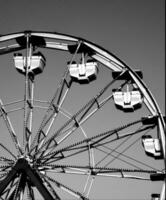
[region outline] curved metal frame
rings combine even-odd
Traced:
[[[89,109],[96,103],[99,107],[106,103],[112,96],[109,97],[102,102],[97,99],[107,88],[111,83],[108,84],[96,97],[92,99],[82,108],[76,114],[72,116],[68,113],[60,109],[60,106],[63,102],[70,86],[70,82],[66,82],[66,78],[69,72],[66,71],[60,84],[59,90],[56,90],[59,94],[57,103],[54,112],[51,111],[54,104],[50,103],[47,113],[51,112],[49,118],[46,117],[43,121],[35,139],[33,140],[31,145],[29,145],[31,138],[32,114],[33,100],[33,78],[28,78],[28,70],[26,70],[25,81],[25,96],[23,101],[24,103],[24,148],[22,149],[17,140],[17,138],[7,114],[6,113],[4,105],[1,100],[0,105],[1,115],[5,120],[12,139],[18,152],[20,159],[17,161],[12,170],[5,179],[1,182],[0,189],[0,194],[2,194],[7,186],[12,180],[14,176],[21,174],[17,187],[18,189],[20,182],[24,182],[21,177],[26,174],[28,176],[32,179],[29,184],[36,182],[36,186],[42,194],[45,199],[60,199],[56,193],[50,195],[46,188],[41,184],[41,180],[45,178],[45,184],[50,188],[48,181],[52,182],[56,185],[83,199],[87,198],[78,192],[76,192],[62,184],[47,176],[40,178],[32,169],[29,164],[23,164],[25,160],[22,163],[21,158],[32,152],[34,157],[38,153],[43,156],[45,164],[48,160],[48,155],[52,158],[60,152],[53,151],[54,147],[69,136],[75,129],[71,129],[59,142],[54,139],[64,129],[62,128],[46,142],[42,137],[46,138],[49,127],[46,133],[41,132],[42,129],[48,121],[52,118],[52,122],[50,123],[50,127],[59,111],[66,115],[69,119],[65,125],[73,123],[78,127],[87,120],[83,117]],[[120,71],[122,74],[128,71],[131,77],[142,93],[144,97],[144,102],[153,117],[158,117],[159,130],[162,147],[162,153],[165,161],[165,122],[158,105],[153,96],[145,84],[131,68],[113,54],[99,46],[93,43],[78,37],[57,33],[26,31],[24,32],[11,34],[0,36],[0,44],[4,42],[16,39],[17,43],[15,44],[0,47],[0,55],[24,49],[26,49],[27,58],[31,51],[31,44],[30,39],[34,37],[38,38],[42,38],[43,42],[37,44],[37,47],[57,50],[68,51],[73,54],[73,59],[77,51],[87,51],[89,55],[97,61],[113,71]],[[116,170],[121,172],[122,176],[126,176],[122,173],[126,171],[121,169],[99,168],[95,167],[93,161],[93,150],[92,146],[99,148],[102,142],[111,135],[116,132],[118,138],[125,137],[118,134],[119,129],[116,129],[88,139],[85,132],[85,139],[78,144],[71,145],[62,150],[60,154],[63,158],[63,152],[68,149],[73,152],[77,147],[84,151],[88,146],[83,144],[88,142],[89,154],[91,163],[90,165],[92,169],[79,166],[62,166],[47,164],[44,165],[48,170],[59,167],[68,170],[71,174],[77,171],[81,174],[87,174],[86,170],[90,170],[90,173],[94,172],[94,176],[98,174],[95,171],[99,170],[98,175],[111,172]],[[165,182],[160,196],[160,200],[164,200]],[[25,38],[26,44],[20,43],[20,38]],[[15,199],[19,189],[13,192],[13,198]],[[22,173],[23,169],[24,168],[28,169],[26,173]],[[52,100],[52,102],[58,97],[55,95]],[[87,184],[92,184],[93,180],[89,183],[87,179]],[[79,120],[76,118],[82,113]],[[38,164],[42,170],[43,165]],[[76,171],[72,171],[72,169],[77,169]],[[26,66],[28,66],[27,61],[26,59]],[[64,96],[60,94],[64,92]],[[139,123],[140,121],[131,123]],[[48,149],[47,153],[44,151]],[[90,115],[93,115],[93,111]],[[130,134],[126,134],[127,137]],[[43,151],[42,148],[46,148]],[[21,163],[21,166],[17,163]],[[28,92],[29,89],[31,93]]]

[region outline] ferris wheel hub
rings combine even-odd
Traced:
[[[32,167],[34,163],[34,162],[31,156],[27,155],[23,155],[18,158],[16,163],[20,163],[21,166],[24,162],[25,163]]]

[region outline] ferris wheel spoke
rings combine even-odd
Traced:
[[[139,130],[133,131],[129,133],[126,133],[120,134],[117,132],[121,131],[117,129],[116,131],[111,134],[111,136],[113,135],[116,137],[110,140],[108,140],[102,143],[101,141],[102,141],[108,138],[110,135],[106,135],[106,136],[102,138],[97,140],[98,141],[93,141],[92,144],[94,148],[95,146],[95,148],[99,146],[102,146],[109,143],[122,139],[127,137],[126,141],[132,136],[140,133],[146,130],[150,130],[154,128],[154,125],[150,126],[148,126],[143,128]]]
[[[119,155],[114,156],[114,158],[108,162],[107,163],[106,165],[105,163],[105,167],[106,167],[116,160],[117,158],[118,160],[120,156],[126,151],[130,148],[141,139],[139,138],[138,138],[135,140],[123,150],[124,151],[117,154]],[[128,138],[118,145],[115,149],[116,150],[129,139],[130,139],[130,137]],[[147,127],[143,129],[143,131],[147,129],[148,128],[150,127]],[[142,131],[142,129],[139,130],[138,128],[138,132]],[[148,133],[146,132],[145,132],[144,135]],[[111,154],[113,152],[110,152],[110,156]],[[150,129],[146,130],[149,131],[149,130]],[[114,150],[113,151],[114,153]]]
[[[84,196],[84,195],[79,192],[74,190],[67,186],[54,179],[47,175],[44,175],[46,179],[47,179],[53,183],[59,188],[68,193],[76,198],[79,198],[83,200],[88,200],[88,198]]]
[[[2,179],[3,181],[4,177],[6,177],[7,176],[9,172],[4,172],[6,173],[0,174],[0,179]]]
[[[12,180],[8,187],[6,189],[2,194],[1,196],[2,196],[6,199],[8,199],[10,194],[11,194],[11,192],[15,186],[16,184],[15,180]]]
[[[93,159],[94,161],[93,151],[94,150],[90,148],[90,142],[87,142],[88,148],[89,159],[89,163],[93,164],[94,163]],[[68,112],[65,110],[61,108],[60,111],[64,116],[70,119],[72,115]],[[82,132],[84,137],[87,138],[88,138],[88,137],[85,131],[81,125],[79,126]],[[66,130],[62,133],[64,134],[66,132],[68,132],[72,130],[73,128],[73,126],[70,127]],[[42,157],[44,154],[41,154]],[[64,158],[64,155],[63,156]]]
[[[22,174],[20,174],[18,178],[18,180],[14,191],[14,195],[13,200],[17,200],[18,197],[20,197],[20,193],[22,189],[22,185],[21,184],[20,185],[21,181]]]
[[[49,172],[62,173],[71,173],[79,175],[82,174],[82,175],[86,175],[90,173],[89,171],[91,170],[91,172],[92,176],[94,171],[95,172],[97,171],[98,174],[102,173],[104,171],[109,173],[116,172],[121,172],[122,169],[116,168],[111,168],[107,167],[108,164],[103,167],[98,167],[96,166],[92,167],[92,165],[82,166],[63,165],[51,164],[48,161],[48,164],[41,164],[41,170],[45,169],[45,170]],[[131,169],[125,169],[122,171],[127,172],[132,172],[136,173],[140,172],[145,173],[154,173],[158,172],[162,173],[160,170],[153,168],[149,166],[148,167],[152,169],[150,170],[144,170],[136,165],[133,164],[127,161],[117,157],[113,155],[111,155],[113,158],[118,159],[123,162],[127,163],[129,165],[135,168],[136,169],[129,170]],[[101,151],[107,154],[109,154],[108,153],[104,151],[99,149]],[[145,167],[146,166],[147,168],[147,165],[143,163]],[[62,168],[64,170],[61,170]],[[119,153],[118,151],[117,153]],[[59,168],[60,170],[58,170]]]
[[[159,172],[154,170],[138,169],[128,169],[118,168],[100,167],[83,166],[73,165],[65,165],[47,164],[49,165],[41,166],[45,168],[46,172],[59,173],[67,174],[84,175],[89,176],[89,175],[93,177],[98,176],[105,176],[118,178],[122,178],[144,180],[151,180],[150,177],[151,174],[156,174]],[[145,174],[146,176],[139,176],[136,174]],[[88,179],[87,182],[89,181]],[[61,170],[62,169],[64,170]]]
[[[74,122],[73,129],[73,130],[68,133],[61,139],[59,143],[65,139],[72,133],[83,123],[88,119],[106,103],[111,99],[112,99],[112,94],[105,99],[99,103],[98,100],[106,91],[116,80],[116,79],[121,76],[124,72],[122,72],[117,78],[107,84],[96,96],[89,100],[87,104],[86,104],[71,117],[61,128],[57,131],[43,144],[39,150],[39,151],[44,147],[51,151],[58,145],[52,144],[52,140],[62,134],[60,133],[70,124]],[[92,106],[94,105],[97,104],[97,108],[94,109],[90,114],[86,115]],[[76,118],[80,117],[79,118],[79,119]]]
[[[8,199],[9,200],[14,200],[14,196],[15,196],[16,189],[14,189],[10,195]]]
[[[62,91],[59,93],[61,93],[57,101],[56,106],[55,105],[55,101],[54,104],[52,104],[53,109],[52,113],[53,112],[50,117],[49,117],[45,123],[45,124],[41,130],[40,131],[40,135],[42,132],[43,136],[43,137],[40,136],[38,140],[38,145],[36,145],[35,154],[36,152],[39,148],[40,148],[47,137],[57,117],[60,112],[61,107],[69,91],[69,86],[64,93],[62,97]],[[43,130],[45,125],[47,124],[49,123],[48,127],[44,130],[46,131]],[[54,142],[56,145],[56,141],[54,138]]]
[[[0,146],[6,151],[15,159],[16,159],[16,156],[10,151],[12,150],[10,150],[1,143],[0,142]]]
[[[83,193],[86,194],[87,197],[89,197],[90,192],[92,188],[94,182],[95,176],[90,176],[90,173],[87,178],[87,180],[84,188]]]
[[[14,196],[14,192],[12,186],[9,190],[8,188],[8,192],[4,198],[6,200],[6,199],[11,200],[12,200]],[[12,189],[12,193],[11,191]]]
[[[35,148],[35,153],[39,147],[47,136],[47,135],[50,130],[53,123],[54,122],[59,111],[59,108],[62,104],[65,99],[66,96],[70,87],[68,84],[66,80],[68,73],[68,71],[65,71],[65,72],[59,85],[59,86],[56,91],[55,94],[51,100],[51,101],[45,115],[44,116],[42,120],[41,124],[35,137],[32,143],[31,148],[31,153]],[[50,121],[50,124],[47,130],[46,129],[46,133],[43,132],[44,128]],[[64,87],[66,86],[67,88]],[[63,92],[63,96],[62,94]]]
[[[42,163],[50,163],[54,162],[58,160],[61,160],[76,156],[77,155],[78,155],[87,151],[89,156],[89,164],[90,162],[91,166],[94,166],[94,156],[93,149],[99,149],[100,151],[99,147],[91,145],[93,144],[88,141],[87,143],[87,140],[83,140],[85,141],[82,143],[86,142],[86,144],[81,146],[76,147],[77,145],[78,144],[71,145],[71,147],[64,148],[61,150],[57,150],[59,151],[54,152],[54,154],[50,154],[50,155],[45,157],[41,159]],[[56,157],[56,155],[60,152],[62,151],[64,155],[63,157]],[[98,146],[101,146],[99,143]],[[80,145],[82,142],[79,143],[79,144]],[[115,157],[114,155],[113,157]]]
[[[62,200],[61,199],[57,193],[56,191],[55,193],[55,190],[47,179],[43,176],[42,175],[42,179],[43,179],[45,184],[47,187],[47,188],[52,195],[54,199],[58,200]]]
[[[121,136],[120,137],[118,133],[115,134],[117,134],[117,138],[115,140],[122,138],[127,136],[128,137],[117,146],[108,153],[106,153],[106,154],[97,164],[96,162],[96,166],[99,165],[99,164],[110,156],[114,156],[112,154],[115,152],[117,152],[117,149],[120,147],[127,141],[131,138],[131,136],[135,134],[136,133],[138,133],[138,131],[135,132],[135,131],[131,133],[124,134]],[[95,146],[95,148],[101,151],[102,150],[98,147],[103,147],[103,144],[99,146]],[[105,144],[105,149],[107,147]],[[140,133],[140,130],[139,131]],[[107,142],[108,144],[108,141]]]
[[[17,184],[17,182],[16,180],[15,184],[13,184],[13,180],[15,180],[17,179],[13,178],[15,173],[14,173],[10,171],[11,172],[6,173],[6,177],[1,181],[0,190],[0,195],[3,195],[4,194],[6,190],[5,190],[8,186],[8,184],[9,186],[11,182],[12,183],[12,187],[14,187],[15,188]]]
[[[164,200],[165,194],[165,183],[163,189],[159,189],[161,181],[165,181],[164,161],[165,157],[165,120],[153,96],[143,80],[143,73],[139,70],[133,70],[115,55],[94,43],[74,36],[56,33],[25,31],[26,32],[5,35],[0,36],[0,55],[4,55],[2,61],[7,58],[7,54],[14,52],[13,59],[16,70],[24,76],[23,98],[12,102],[4,103],[0,99],[0,118],[2,129],[7,127],[8,136],[5,129],[1,134],[2,138],[0,145],[1,152],[0,159],[0,200],[19,200],[54,199],[59,200],[64,198],[85,200],[98,198],[102,199],[122,197],[123,190],[127,195],[123,198],[133,197],[134,189],[130,193],[128,189],[131,182],[133,188],[139,184],[141,193],[138,198],[145,198],[153,191],[153,187],[157,186],[151,197],[157,196],[157,199]],[[66,64],[64,72],[62,67],[55,76],[50,76],[49,81],[36,83],[36,77],[44,71],[46,64],[54,66],[53,62],[57,62],[60,67]],[[52,97],[48,101],[47,92],[42,93],[44,100],[37,97],[44,88],[51,88],[50,83],[62,73],[59,83],[56,87]],[[8,91],[2,89],[2,94],[5,93],[5,98],[11,99],[13,94],[10,87]],[[16,80],[19,86],[14,96],[22,92],[20,80]],[[56,58],[47,63],[46,59],[52,55]],[[58,69],[49,69],[47,75]],[[118,187],[120,192],[114,192],[114,187]],[[105,179],[110,182],[103,187]],[[61,61],[57,59],[59,50]],[[54,50],[55,54],[48,53]],[[45,55],[40,52],[42,48]],[[6,141],[9,136],[11,141]],[[77,97],[81,99],[78,103]],[[146,183],[148,187],[144,190]]]
[[[139,167],[131,162],[130,162],[125,159],[118,157],[115,157],[117,156],[112,153],[115,152],[116,154],[120,154],[120,152],[113,149],[111,149],[111,154],[109,151],[109,153],[101,148],[102,147],[97,147],[96,150],[97,150],[105,154],[106,154],[103,158],[96,163],[96,167],[97,166],[104,161],[109,157],[115,158],[116,159],[132,167],[135,167],[137,169],[143,169]],[[124,154],[124,153],[122,154],[121,152],[121,157],[123,156],[123,157],[127,158],[129,157]],[[133,161],[132,158],[131,160]]]
[[[99,175],[99,176],[106,177],[118,178],[127,179],[132,179],[146,181],[150,181],[150,178],[139,176],[130,175],[122,173],[118,175],[117,174],[115,175],[102,173],[100,174]]]
[[[149,167],[153,169],[152,167],[142,162],[137,161],[136,159],[132,159],[131,157],[124,155],[124,151],[123,154],[121,151],[120,153],[116,150],[125,142],[123,141],[122,143],[115,148],[111,150],[112,151],[108,153],[100,148],[104,146],[103,145],[100,145],[100,143],[95,146],[94,147],[92,142],[91,144],[91,148],[89,150],[89,146],[85,145],[85,146],[76,147],[77,145],[70,146],[72,147],[62,149],[64,154],[64,150],[65,151],[69,152],[75,150],[75,152],[73,153],[65,154],[65,157],[58,159],[65,159],[71,157],[72,157],[79,154],[84,152],[87,151],[90,153],[91,157],[89,160],[90,166],[94,167],[94,160],[93,149],[96,149],[105,153],[107,155],[99,161],[98,162],[95,166],[96,166],[101,163],[101,162],[106,160],[110,156],[114,158],[114,159],[109,162],[108,162],[106,166],[110,164],[112,162],[117,159],[133,167],[135,167],[139,169],[141,169],[142,168],[138,168],[137,165],[136,165],[121,158],[118,157],[120,156],[127,157],[129,159],[133,161],[133,160],[140,164],[140,163],[144,165],[145,166]],[[45,164],[46,163],[50,163],[56,161],[58,158],[55,157],[55,154],[53,157],[51,156],[46,159],[43,160]],[[109,149],[110,151],[110,148],[106,147],[105,145],[104,148],[108,150]],[[113,155],[113,153],[119,154],[117,156]],[[129,139],[127,134],[127,138],[126,141]],[[131,136],[134,134],[129,134]],[[117,138],[120,139],[120,138],[121,137]],[[142,129],[141,131],[143,131]],[[123,136],[124,138],[124,135]]]
[[[10,165],[4,165],[0,166],[0,173],[9,171],[12,166]]]
[[[110,143],[124,138],[127,137],[140,133],[147,130],[148,131],[152,130],[153,128],[154,130],[155,125],[150,125],[152,126],[148,126],[143,128],[139,130],[128,133],[124,133],[120,135],[117,133],[116,134],[116,138],[112,139],[96,145],[95,147],[100,146],[102,146]]]
[[[77,113],[70,118],[58,131],[54,134],[54,136],[49,139],[44,145],[52,141],[53,138],[58,136],[68,125],[74,122],[73,129],[73,130],[68,133],[67,134],[66,136],[70,135],[74,130],[78,128],[79,124],[78,125],[78,121],[76,121],[76,119],[77,115],[81,112]],[[88,101],[88,106],[87,104],[83,110],[87,107],[90,108],[88,107],[90,103],[91,105],[95,103],[96,102],[96,98],[95,101],[93,98],[93,101],[89,102]],[[75,124],[76,122],[77,126]],[[66,138],[65,136],[64,138]],[[63,138],[62,140],[64,140]],[[82,113],[82,110],[81,111]]]
[[[62,108],[61,107],[60,111],[63,115],[69,119],[73,118],[72,117],[72,114]],[[81,125],[79,123],[79,126],[85,138],[89,138],[88,137],[85,131]],[[72,131],[70,130],[75,127],[72,126],[70,127],[69,128],[69,129],[65,131],[66,132]],[[63,134],[61,135],[64,135],[64,133],[63,131]],[[77,122],[76,121],[76,123],[77,123]]]
[[[138,169],[143,169],[134,164],[126,160],[127,159],[136,163],[140,165],[140,164],[145,167],[149,167],[147,168],[157,171],[162,171],[160,170],[155,168],[147,164],[146,163],[134,158],[123,153],[111,148],[106,146],[107,145],[103,145],[99,147],[96,147],[95,149],[104,153],[105,154],[106,154],[104,158],[103,158],[98,162],[97,162],[95,166],[98,166],[103,160],[109,156],[113,156],[111,157],[116,158],[116,156],[109,152],[108,151],[108,150],[112,152],[114,152],[119,155],[120,154],[122,155],[120,156],[126,159],[124,159],[118,157],[117,159],[128,164],[129,165]]]
[[[29,68],[29,66],[32,61],[32,54],[33,49],[32,45],[30,41],[30,36],[28,33],[25,35],[26,39],[26,47],[25,64],[24,68],[25,72],[25,78],[24,97],[24,104],[23,129],[23,145],[25,153],[29,153],[29,150],[31,141],[32,129],[33,114],[33,110],[34,92],[34,75],[29,73],[30,66]]]
[[[50,102],[49,108],[48,108],[44,117],[43,118],[42,122],[38,131],[32,143],[31,149],[31,153],[35,148],[35,154],[38,149],[43,143],[47,135],[50,130],[52,125],[56,118],[59,112],[59,110],[63,103],[71,86],[72,82],[70,78],[70,80],[67,80],[68,75],[69,73],[68,68],[67,68],[64,73],[57,89],[53,97]],[[75,57],[80,46],[80,42],[79,42],[75,52],[71,59],[70,63],[72,63]],[[48,128],[45,135],[44,133],[43,135],[43,130],[44,128],[51,119],[51,121],[50,125]],[[48,118],[52,112],[51,117]],[[38,143],[35,145],[36,141]],[[56,141],[54,141],[55,143],[56,145]],[[66,90],[65,88],[66,85]]]
[[[16,178],[12,180],[9,184],[5,191],[1,194],[4,198],[6,200],[6,199],[9,200],[13,200],[14,198],[15,192],[16,194],[16,189],[18,184],[18,180]]]
[[[9,159],[5,157],[1,156],[0,158],[0,162],[2,162],[10,164],[14,164],[15,161],[11,159]]]
[[[33,120],[33,115],[34,105],[33,107],[34,101],[34,81],[33,79],[29,79],[28,82],[28,89],[27,93],[28,91],[27,104],[27,108],[25,127],[25,151],[28,152],[29,152],[31,143],[32,132]]]
[[[120,134],[119,136],[118,131],[120,131],[124,129],[139,123],[142,122],[142,119],[140,119],[135,121],[119,127],[94,136],[89,138],[87,138],[83,140],[65,147],[61,149],[55,151],[44,155],[41,159],[45,160],[45,162],[55,158],[56,155],[60,152],[69,152],[75,150],[77,150],[81,152],[89,150],[89,145],[86,144],[89,142],[90,142],[91,147],[103,146],[101,144],[101,142],[106,139],[112,136],[115,136],[116,139],[116,140],[121,139]],[[122,137],[127,137],[134,134],[138,134],[139,132],[137,133],[133,132],[129,134],[123,134]],[[115,139],[112,139],[113,142]],[[72,154],[71,155],[72,157]]]
[[[15,132],[10,120],[8,114],[6,112],[1,99],[0,100],[0,111],[3,117],[5,123],[10,134],[12,141],[13,142],[16,149],[19,155],[21,155],[23,153],[20,145],[18,141],[18,139]]]
[[[6,114],[17,113],[15,112],[23,110],[23,107],[17,107],[19,108],[14,108],[6,111],[5,109]],[[24,102],[23,100],[18,100],[16,101],[15,101],[3,104],[4,108],[6,107],[7,109],[7,106],[16,105],[16,104]],[[0,117],[3,117],[3,114],[1,113]]]

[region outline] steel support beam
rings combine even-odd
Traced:
[[[29,165],[27,160],[23,158],[20,158],[12,169],[9,173],[5,179],[0,182],[0,196],[2,195],[4,191],[7,187],[11,181],[21,174],[27,175],[25,176],[28,177],[32,185],[36,187],[45,200],[60,200],[60,199],[57,194],[57,198],[56,199],[52,196],[44,185],[42,180],[36,171]]]

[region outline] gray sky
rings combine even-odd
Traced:
[[[165,51],[164,47],[165,41],[165,1],[163,0],[80,0],[34,0],[18,0],[14,1],[6,0],[0,0],[0,34],[4,34],[17,32],[27,30],[57,32],[68,34],[84,38],[101,46],[113,53],[122,60],[134,69],[140,69],[143,71],[144,81],[154,96],[163,114],[165,111]],[[10,72],[9,68],[3,67],[0,72],[0,89],[2,92],[1,98],[4,98],[5,92],[10,87],[10,93],[16,97],[19,92],[20,85],[9,85],[14,81],[15,83],[18,77],[12,74],[14,70]],[[114,188],[114,193],[118,193],[118,189],[111,184],[110,187]],[[5,62],[6,56],[3,56],[3,60],[0,63],[2,67]],[[45,96],[47,93],[49,89],[45,88]],[[115,185],[118,186],[119,182],[115,180]],[[130,182],[128,187],[132,187],[132,182]],[[7,80],[4,75],[4,74],[9,77]],[[47,73],[51,76],[51,71]],[[46,79],[41,78],[42,82]]]
[[[105,1],[87,0],[82,1],[80,0],[50,0],[46,1],[40,0],[31,1],[23,0],[11,1],[7,0],[5,1],[1,0],[0,14],[1,18],[0,20],[1,34],[9,33],[26,30],[34,30],[55,31],[69,34],[81,37],[100,45],[112,52],[128,64],[134,68],[140,68],[144,73],[144,78],[147,85],[151,90],[160,106],[161,110],[165,112],[165,99],[164,70],[164,29],[164,0],[103,0]]]

